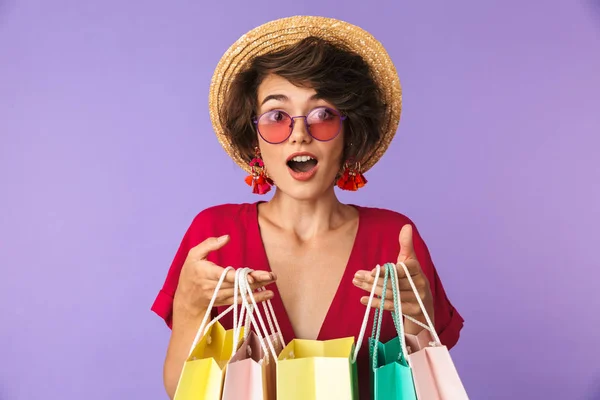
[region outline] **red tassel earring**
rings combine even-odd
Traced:
[[[273,181],[267,176],[263,161],[260,155],[260,150],[256,146],[255,153],[255,157],[251,160],[249,164],[251,168],[251,174],[245,178],[245,182],[250,186],[252,186],[252,192],[256,194],[262,195],[268,193],[271,189],[272,184],[273,186]]]
[[[339,188],[343,190],[356,191],[366,185],[368,181],[364,176],[361,171],[361,167],[359,162],[352,163],[349,161],[345,163],[344,168],[342,174],[336,183]]]

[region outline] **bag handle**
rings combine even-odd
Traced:
[[[399,281],[397,269],[395,264],[389,263],[388,266],[393,272],[391,279],[393,295],[394,309],[393,313],[394,321],[396,328],[400,335],[399,337],[403,353],[399,359],[400,360],[408,356],[408,350],[406,344],[405,336],[404,327],[402,319],[402,308],[401,297],[399,287]]]
[[[234,318],[233,324],[234,324],[233,330],[234,334],[231,359],[238,350],[239,344],[240,331],[243,325],[244,327],[244,339],[246,339],[251,328],[257,329],[256,321],[252,317],[252,310],[253,306],[249,304],[245,295],[244,296],[245,289],[242,276],[243,270],[242,268],[236,270],[234,288],[234,304],[237,310],[238,293],[241,294],[241,309],[239,319]],[[262,338],[259,335],[259,343],[264,352],[269,352]],[[243,323],[245,314],[246,312],[245,323]]]
[[[403,269],[418,302],[422,312],[425,317],[427,324],[427,326],[419,321],[411,317],[405,316],[414,323],[430,331],[434,340],[434,344],[437,346],[442,346],[441,342],[433,324],[421,299],[417,289],[407,267],[403,262],[399,262]]]
[[[375,309],[374,314],[374,320],[372,333],[370,338],[373,338],[375,345],[379,342],[381,326],[383,314],[384,303],[383,299],[385,298],[387,287],[387,282],[389,278],[389,270],[385,264],[384,267],[384,276],[383,283],[382,292],[379,298],[381,299],[380,303],[380,307]],[[377,363],[378,353],[376,347],[373,352],[372,361],[372,368],[374,371],[377,367]]]
[[[240,288],[240,274],[241,269],[237,269],[235,273],[234,287],[233,304],[233,329],[234,333],[232,351],[232,357],[237,350],[239,343],[239,338],[245,311],[246,311],[246,305],[243,294]],[[238,312],[239,294],[242,294],[241,307],[241,312],[238,318]],[[244,327],[249,328],[249,321],[247,318]],[[247,332],[248,328],[244,330]]]
[[[285,341],[282,334],[271,300],[267,300],[263,302],[263,307],[271,333],[276,335],[275,340],[281,342],[282,348],[285,347]],[[234,331],[238,325],[237,323],[241,324],[246,307],[242,307],[242,312],[237,320],[237,310],[234,310]],[[234,284],[234,304],[237,304],[237,296],[240,292],[239,285],[239,281],[236,277],[236,284]],[[249,328],[250,324],[249,313],[246,318],[245,326]],[[247,336],[249,331],[247,328],[244,332],[244,340]],[[265,287],[259,287],[257,291],[266,291]],[[236,338],[239,338],[239,329],[238,327]],[[251,310],[254,306],[250,306]],[[248,271],[252,273],[252,270]]]
[[[406,362],[407,351],[402,322],[399,317],[402,315],[400,294],[398,288],[398,279],[395,265],[391,263],[384,264],[385,271],[380,306],[375,312],[374,318],[375,322],[373,328],[372,336],[376,344],[380,339],[381,326],[384,309],[384,300],[386,296],[387,286],[387,281],[391,278],[393,298],[394,308],[392,315],[397,334],[401,344],[401,350],[398,359],[399,361]],[[375,348],[373,355],[372,369],[377,369],[377,363],[378,353]],[[393,271],[390,278],[390,270],[394,270]]]
[[[188,357],[191,355],[196,346],[210,326],[216,322],[217,321],[211,322],[209,326],[206,326],[209,317],[216,301],[217,296],[220,289],[225,279],[228,272],[234,268],[228,265],[221,274],[220,278],[214,290],[210,301],[205,314],[195,337],[192,343],[189,353]],[[218,317],[219,319],[230,311],[231,311],[231,307],[225,311]]]
[[[275,340],[277,340],[281,343],[281,347],[284,348],[286,345],[279,325],[276,316],[271,300],[266,300],[263,304],[263,306],[269,327],[272,334],[276,334]],[[257,291],[266,291],[265,287],[260,287]]]
[[[371,308],[377,285],[376,284],[379,279],[381,271],[381,266],[377,263],[376,270],[376,274],[374,282],[369,297],[359,334],[354,352],[352,360],[352,363],[356,363],[359,351],[362,345],[363,340],[366,329]]]
[[[239,276],[239,291],[242,296],[242,308],[246,310],[249,323],[254,327],[260,342],[261,346],[265,352],[268,363],[269,357],[269,349],[274,359],[275,363],[277,363],[277,356],[272,343],[268,336],[268,332],[261,315],[250,285],[248,281],[248,274],[253,271],[249,268],[240,268],[236,272]],[[241,317],[238,329],[235,333],[234,344],[237,344],[239,336],[239,329],[241,329]],[[233,347],[234,354],[237,349],[237,345]],[[265,335],[263,338],[261,335],[261,328]],[[247,301],[249,297],[251,304]],[[258,322],[257,324],[255,316],[257,317]]]
[[[243,278],[242,282],[250,299],[252,303],[252,310],[255,310],[251,317],[253,318],[255,314],[258,319],[261,328],[265,335],[263,338],[268,346],[268,350],[270,350],[274,360],[277,364],[277,354],[275,350],[272,342],[269,337],[268,332],[262,317],[255,299],[253,291],[248,281],[248,275],[252,270],[248,268],[244,268],[242,274]],[[265,348],[265,354],[267,357],[269,356],[269,352]],[[260,331],[257,326],[255,328],[260,337]]]

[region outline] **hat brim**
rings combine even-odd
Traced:
[[[212,124],[219,142],[231,158],[245,171],[250,172],[250,166],[234,147],[221,122],[221,109],[230,84],[238,73],[244,70],[253,58],[291,46],[310,36],[316,36],[343,46],[361,56],[371,68],[375,82],[381,88],[382,100],[386,107],[385,118],[382,125],[382,140],[361,163],[363,171],[370,169],[383,155],[388,148],[396,132],[400,119],[402,104],[402,93],[400,81],[395,67],[384,46],[370,34],[361,28],[346,22],[330,18],[313,16],[294,16],[268,22],[248,32],[241,37],[224,53],[215,70],[211,82],[209,97],[209,111]]]

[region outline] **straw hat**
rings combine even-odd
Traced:
[[[246,68],[249,62],[255,57],[291,46],[310,36],[316,36],[342,46],[358,54],[367,62],[374,74],[373,78],[381,89],[386,111],[385,120],[382,125],[383,135],[380,143],[361,163],[363,171],[370,169],[384,154],[392,140],[399,124],[402,102],[402,93],[398,74],[385,48],[369,33],[359,27],[336,19],[312,16],[293,16],[272,21],[255,28],[242,36],[225,52],[215,69],[210,88],[209,99],[209,111],[214,130],[220,143],[232,159],[245,171],[250,172],[250,167],[233,146],[221,122],[220,111],[230,84],[238,73]]]

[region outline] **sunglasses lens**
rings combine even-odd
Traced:
[[[289,115],[281,111],[273,110],[260,116],[257,127],[260,134],[265,141],[272,143],[280,143],[286,140],[290,134],[290,128],[292,121]]]
[[[328,108],[322,107],[314,110],[308,115],[307,120],[310,130],[311,136],[320,141],[327,141],[333,139],[340,132],[341,124],[341,118],[339,114],[333,110]]]

